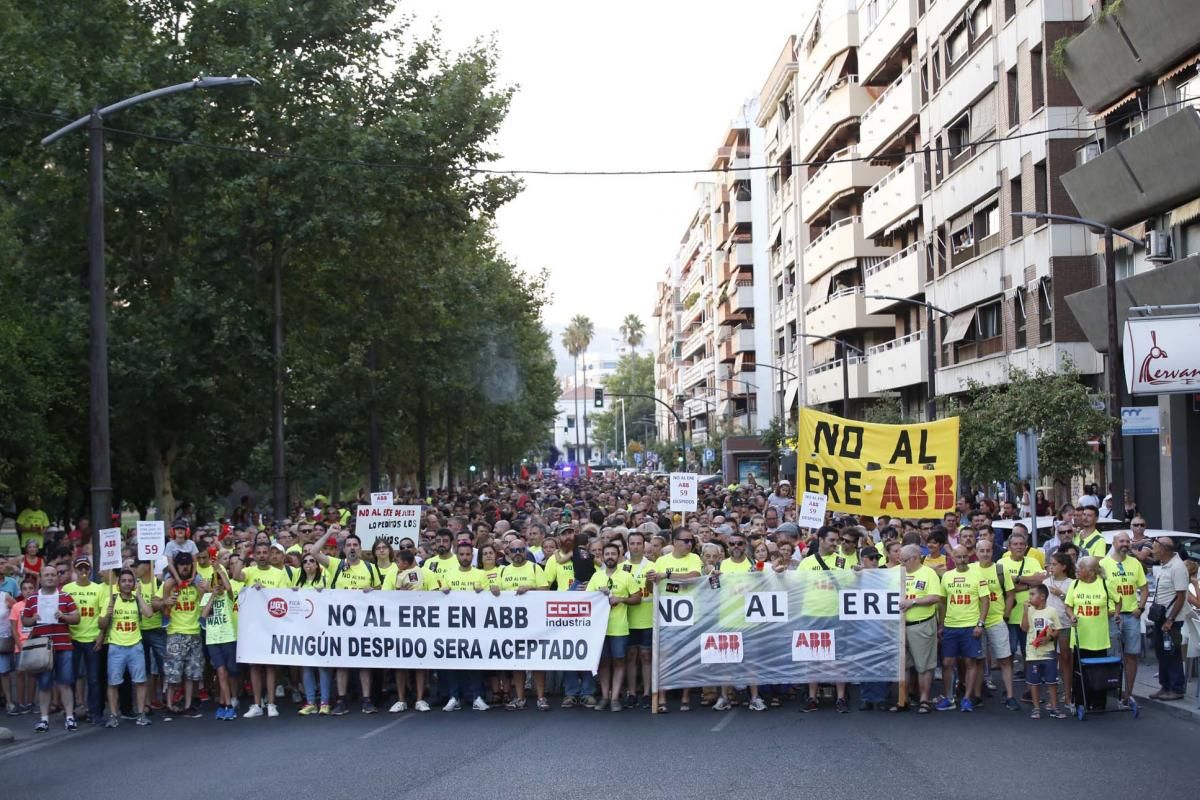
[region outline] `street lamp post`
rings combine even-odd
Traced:
[[[852,350],[861,357],[866,354],[862,349],[841,339],[808,333],[795,333],[796,336],[831,342],[839,346],[840,352],[843,387],[842,414],[843,418],[849,418],[849,409],[848,364],[849,354],[846,350]]]
[[[913,299],[882,295],[870,294],[863,296],[872,299],[890,300],[909,304],[923,306],[926,310],[927,364],[927,374],[926,389],[927,393],[926,412],[926,421],[932,422],[936,417],[936,338],[934,332],[934,311],[950,318],[954,315],[928,302]]]
[[[778,366],[761,362],[756,362],[756,366],[765,367],[779,372],[779,388],[780,416],[784,428],[783,432],[786,438],[787,432],[788,419],[786,409],[783,408],[783,398],[785,393],[783,384],[784,374],[794,379],[799,383],[799,376],[790,371]]]
[[[1106,288],[1108,379],[1108,414],[1118,420],[1122,419],[1122,383],[1124,375],[1123,360],[1118,339],[1118,321],[1116,297],[1116,274],[1114,236],[1119,236],[1136,245],[1143,244],[1140,240],[1099,221],[1059,214],[1040,212],[1011,212],[1012,216],[1055,221],[1082,225],[1103,236]],[[1113,500],[1114,513],[1118,511],[1124,516],[1124,467],[1122,434],[1119,428],[1111,437],[1109,453],[1111,475],[1109,492]]]
[[[234,76],[201,78],[139,94],[104,107],[94,107],[91,112],[43,138],[40,144],[47,145],[86,125],[89,132],[89,214],[88,219],[89,295],[89,420],[90,474],[90,510],[92,522],[92,549],[95,568],[99,569],[100,529],[110,526],[112,498],[107,338],[108,340],[105,247],[104,187],[104,144],[103,121],[110,114],[159,98],[197,89],[219,88],[260,84],[255,78]]]

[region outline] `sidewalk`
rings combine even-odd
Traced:
[[[1184,699],[1169,702],[1149,699],[1149,695],[1158,692],[1161,688],[1156,678],[1157,664],[1152,660],[1139,664],[1138,672],[1134,687],[1134,695],[1141,707],[1165,711],[1173,716],[1200,724],[1200,702],[1196,695],[1197,679],[1190,678]]]

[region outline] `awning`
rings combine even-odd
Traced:
[[[829,294],[829,289],[833,274],[832,272],[827,272],[816,279],[810,289],[809,299],[805,309],[811,309],[816,307],[825,302]]]
[[[1182,225],[1195,219],[1200,216],[1200,198],[1189,202],[1169,212],[1169,225],[1174,226]]]
[[[783,411],[786,415],[788,411],[796,400],[799,387],[799,382],[795,380],[788,382],[784,393],[783,406]]]
[[[1144,240],[1146,236],[1146,223],[1139,223],[1139,224],[1123,229],[1122,232],[1140,240]],[[1134,244],[1122,237],[1113,236],[1113,245],[1115,249],[1119,250],[1123,248],[1132,248]],[[1105,246],[1104,239],[1101,235],[1097,240],[1096,251],[1097,255],[1103,255]]]
[[[1160,85],[1170,80],[1188,68],[1200,62],[1200,52],[1182,62],[1159,78],[1157,83]]]
[[[917,219],[922,215],[921,206],[918,205],[917,207],[883,229],[884,236],[889,236],[897,230],[908,223]]]
[[[1091,116],[1094,119],[1101,119],[1105,118],[1123,107],[1128,103],[1136,99],[1138,94],[1139,89],[1135,89],[1112,104]]]
[[[965,337],[975,316],[976,311],[974,307],[966,310],[956,313],[943,340],[943,344],[952,344],[963,340]]]

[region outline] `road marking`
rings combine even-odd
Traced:
[[[735,710],[731,710],[726,714],[724,718],[714,725],[711,729],[712,732],[719,732],[729,724],[738,712]]]
[[[362,735],[359,738],[363,740],[367,739],[392,728],[415,717],[416,713],[410,713]]]
[[[8,747],[0,752],[0,762],[19,756],[25,755],[61,742],[79,739],[95,733],[100,730],[99,726],[90,726],[73,733],[64,731],[62,735],[53,736],[29,740],[23,743]]]

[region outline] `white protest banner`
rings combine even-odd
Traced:
[[[828,497],[823,494],[805,491],[801,499],[797,524],[803,528],[817,529],[824,525]]]
[[[360,539],[364,553],[369,553],[377,540],[387,541],[395,548],[403,538],[411,539],[415,546],[418,540],[421,518],[421,507],[417,505],[389,506],[370,505],[357,507],[355,532]]]
[[[100,542],[99,562],[97,568],[101,571],[122,568],[121,547],[121,528],[107,528],[99,530]]]
[[[237,658],[242,663],[332,667],[596,671],[611,608],[606,596],[598,592],[530,592],[522,595],[463,592],[391,591],[366,593],[349,590],[301,591],[245,588],[240,594]]]
[[[670,511],[693,512],[698,510],[698,476],[694,473],[670,473]]]
[[[371,506],[390,506],[394,505],[394,494],[391,492],[371,492]]]
[[[154,562],[165,555],[165,523],[161,521],[138,521],[136,530],[137,560]]]

